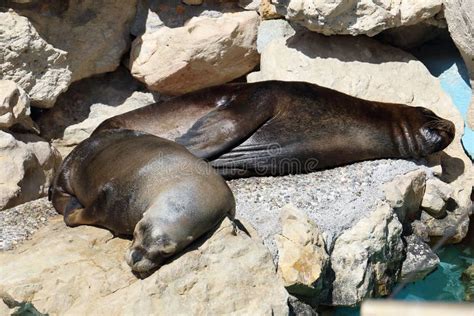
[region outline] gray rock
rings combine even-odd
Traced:
[[[404,255],[404,246],[401,238],[402,232],[402,226],[395,214],[388,204],[380,204],[370,216],[362,219],[355,225],[337,238],[331,256],[331,266],[335,274],[330,304],[335,305],[354,305],[369,297],[387,296],[398,279]]]
[[[258,30],[257,43],[257,50],[260,54],[264,50],[265,46],[273,40],[278,39],[285,39],[295,35],[295,30],[289,23],[284,20],[265,20],[260,23]]]
[[[47,224],[50,217],[58,214],[50,202],[48,202],[47,198],[41,198],[1,211],[0,214],[0,251],[11,250],[29,238],[41,227]]]
[[[305,303],[297,298],[293,296],[290,296],[288,301],[289,305],[289,315],[292,316],[318,316],[318,314],[315,309],[314,309],[309,305]]]
[[[412,235],[405,237],[407,243],[406,254],[406,258],[403,263],[400,279],[401,282],[412,282],[420,280],[426,277],[431,272],[436,269],[440,262],[438,257],[425,242],[415,235]]]
[[[395,178],[394,180],[388,183],[384,184],[384,190],[386,198],[391,207],[394,209],[401,223],[406,227],[410,226],[411,222],[420,217],[421,212],[420,207],[425,191],[426,173],[420,169]]]
[[[447,215],[446,209],[448,202],[451,197],[453,193],[453,189],[449,185],[438,179],[435,178],[427,180],[425,193],[422,201],[421,206],[427,213],[436,218],[441,218]]]
[[[36,107],[40,107],[49,108],[53,106],[58,95],[67,89],[71,81],[71,72],[68,66],[67,59],[67,52],[52,46],[42,38],[33,25],[26,19],[11,10],[7,12],[0,12],[0,52],[0,77],[4,80],[10,80],[16,82],[20,87],[26,91],[29,97]]]

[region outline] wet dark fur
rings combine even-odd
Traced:
[[[183,145],[195,155],[208,160],[226,179],[258,175],[278,175],[302,173],[364,160],[382,158],[419,158],[444,149],[452,140],[455,132],[453,123],[437,116],[427,108],[367,101],[312,84],[300,82],[267,81],[256,83],[238,83],[213,87],[194,92],[163,102],[150,105],[109,119],[99,126],[94,133],[115,128],[125,128],[144,131],[155,135],[174,140]]]

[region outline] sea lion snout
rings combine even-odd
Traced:
[[[440,151],[444,149],[453,141],[455,134],[455,125],[451,121],[441,118],[431,111],[427,109],[422,108],[422,120],[424,122],[420,128],[419,131],[423,139],[421,151],[421,155],[424,156]]]

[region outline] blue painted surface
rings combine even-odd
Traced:
[[[452,43],[443,41],[445,42],[431,42],[412,52],[427,68],[431,74],[439,79],[443,89],[451,98],[454,104],[461,113],[465,122],[467,118],[467,113],[471,99],[472,91],[469,81],[468,71],[459,53]],[[465,129],[462,141],[464,147],[466,151],[472,159],[474,156],[474,131],[465,124]]]

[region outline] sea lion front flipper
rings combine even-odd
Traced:
[[[196,121],[192,127],[183,135],[175,139],[176,142],[186,147],[191,153],[200,158],[211,160],[230,150],[243,142],[272,117],[272,110],[268,108],[266,111],[253,110],[245,109],[245,105],[237,104],[235,100],[210,112]]]

